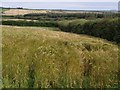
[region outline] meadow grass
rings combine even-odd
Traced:
[[[118,49],[117,45],[112,44],[112,43],[102,39],[98,38],[91,37],[83,35],[79,35],[75,34],[49,30],[49,28],[22,27],[10,26],[2,26],[3,39],[2,52],[3,57],[2,61],[3,69],[2,68],[3,74],[3,88],[37,88],[103,88],[107,87],[108,88],[115,87],[117,84],[118,62]]]

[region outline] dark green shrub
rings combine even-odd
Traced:
[[[57,23],[55,22],[53,22],[49,21],[51,22],[46,21],[42,22],[44,21],[39,22],[41,21],[9,21],[11,20],[5,21],[3,19],[2,24],[4,25],[8,25],[21,26],[34,26],[47,27],[57,27]]]

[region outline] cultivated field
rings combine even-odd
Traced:
[[[4,12],[3,15],[22,15],[32,13],[47,13],[47,9],[46,11],[44,10],[29,10],[17,9],[11,9],[7,10],[4,11],[3,9]]]
[[[100,88],[104,88],[117,87],[117,83],[118,63],[118,49],[117,45],[112,44],[112,43],[102,39],[88,36],[84,35],[79,35],[75,34],[56,31],[54,31],[59,29],[55,28],[28,27],[6,26],[2,26],[3,38],[3,48],[2,46],[3,54],[3,87],[8,88],[25,88],[29,87],[46,88],[79,88],[83,87]]]

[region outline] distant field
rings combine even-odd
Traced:
[[[0,7],[0,11],[3,12],[10,10],[11,9],[1,8]]]
[[[21,15],[35,13],[84,13],[84,11],[70,11],[56,10],[36,10],[32,9],[34,10],[30,9],[7,9],[3,8],[4,15]],[[97,13],[102,14],[102,12],[90,12],[86,11],[86,13]]]
[[[3,38],[3,48],[2,46],[3,54],[3,61],[2,59],[3,65],[3,87],[8,88],[16,88],[20,87],[23,88],[27,87],[48,88],[78,88],[82,87],[101,88],[106,88],[117,87],[117,83],[118,63],[118,49],[117,45],[112,44],[112,43],[102,39],[98,38],[91,37],[83,35],[80,35],[55,31],[55,27],[53,32],[52,29],[54,28],[28,27],[6,26],[2,26]]]
[[[32,13],[47,13],[47,9],[46,11],[44,10],[30,10],[18,9],[11,9],[7,10],[4,10],[4,14],[2,15],[22,15]]]

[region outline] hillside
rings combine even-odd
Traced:
[[[56,27],[60,29],[62,31],[66,32],[70,32],[78,34],[84,34],[93,36],[105,39],[109,41],[116,42],[116,43],[120,43],[120,33],[119,26],[120,26],[118,22],[119,20],[118,15],[119,17],[119,13],[115,13],[106,11],[105,12],[99,11],[100,12],[94,11],[83,11],[77,10],[79,11],[71,10],[45,10],[25,9],[21,8],[23,9],[7,9],[3,8],[2,20],[2,25],[20,26],[29,26],[46,27]]]
[[[85,35],[79,35],[75,34],[56,31],[52,31],[57,29],[53,28],[29,27],[5,26],[1,26],[4,28],[2,29],[3,35],[3,62],[2,60],[3,66],[3,87],[10,87],[14,88],[21,87],[27,87],[48,88],[57,88],[55,87],[61,88],[72,87],[76,88],[83,87],[96,87],[103,88],[108,87],[108,88],[117,86],[118,61],[118,47],[110,42],[107,41],[99,38],[90,37]]]

